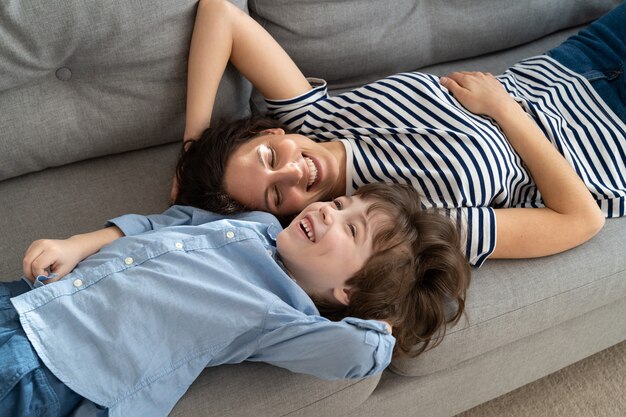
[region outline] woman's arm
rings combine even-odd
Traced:
[[[545,208],[512,208],[495,210],[497,225],[497,244],[491,258],[522,258],[543,256],[561,252],[583,243],[595,235],[604,226],[604,216],[586,186],[566,160],[548,140],[536,124],[508,94],[497,80],[489,74],[479,73],[454,73],[442,79],[442,83],[464,107],[473,113],[487,115],[497,122],[513,147],[525,163],[543,198]]]
[[[73,270],[80,261],[97,252],[104,246],[124,235],[118,227],[114,226],[88,233],[76,235],[64,240],[44,239],[33,242],[27,250],[23,259],[23,275],[32,282],[40,275],[48,276],[48,272],[56,276],[47,281],[47,283],[58,280]]]
[[[278,43],[257,22],[226,0],[200,0],[191,43],[188,67],[187,107],[184,140],[197,139],[209,125],[218,85],[229,60],[265,97],[272,99],[281,99],[294,97],[310,90],[311,86],[296,65]]]

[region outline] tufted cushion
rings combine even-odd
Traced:
[[[51,1],[47,0],[5,0],[0,3],[0,122],[3,131],[0,146],[0,180],[23,174],[88,158],[182,140],[184,121],[187,59],[197,0],[112,0],[108,1],[84,0]],[[222,83],[215,106],[214,116],[241,116],[248,112],[249,84],[231,70]],[[246,8],[246,0],[232,0],[240,7]]]
[[[550,1],[516,0],[434,1],[398,0],[347,0],[337,1],[315,0],[249,0],[250,14],[264,23],[265,27],[291,55],[306,75],[325,78],[333,89],[353,87],[393,73],[413,70],[439,63],[483,54],[526,43],[558,30],[587,22],[598,17],[614,6],[620,4],[622,0],[602,0],[591,2],[584,0],[554,0]]]

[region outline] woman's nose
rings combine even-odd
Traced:
[[[298,185],[301,181],[303,177],[303,172],[302,168],[298,163],[294,162],[289,162],[278,169],[274,172],[278,178],[278,182],[281,182],[287,185]]]

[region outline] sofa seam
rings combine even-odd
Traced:
[[[619,271],[617,271],[612,274],[605,276],[601,278],[577,287],[553,295],[549,297],[543,298],[534,302],[506,312],[482,321],[473,325],[449,332],[446,333],[446,336],[449,336],[459,332],[468,330],[468,329],[477,327],[484,323],[487,323],[491,321],[510,314],[524,309],[529,307],[560,296],[564,294],[570,293],[581,289],[590,286],[594,285],[603,281],[611,278],[626,271],[626,268],[624,268]],[[467,319],[469,322],[470,318],[468,313]]]
[[[337,394],[342,392],[347,389],[351,388],[370,378],[365,378],[357,381],[347,386],[346,386],[339,390],[333,392],[306,405],[294,410],[290,411],[285,414],[281,414],[281,417],[285,417],[310,407]]]

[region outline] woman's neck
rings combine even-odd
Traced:
[[[345,195],[346,191],[346,159],[347,157],[344,145],[340,140],[333,140],[335,141],[321,142],[320,145],[324,146],[335,158],[337,161],[339,169],[338,177],[332,192],[333,198],[339,197]]]

